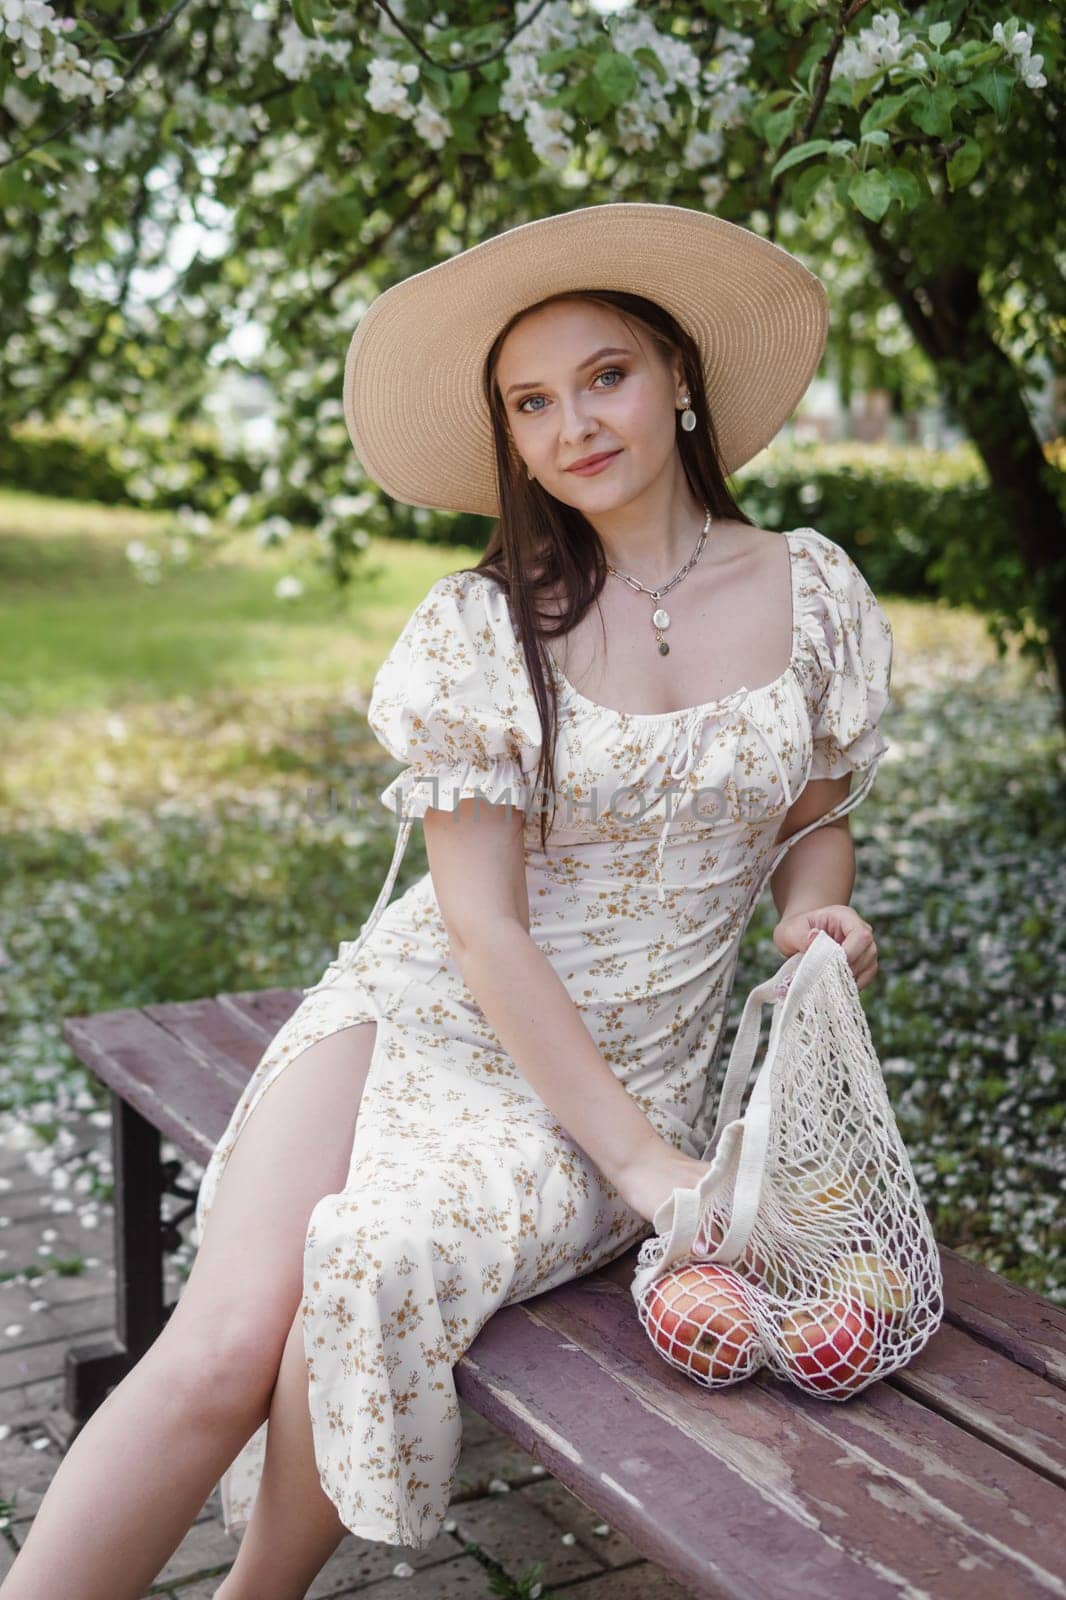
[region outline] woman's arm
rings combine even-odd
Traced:
[[[782,918],[813,910],[828,903],[847,903],[855,886],[855,853],[847,816],[817,828],[790,848],[770,879],[771,890],[777,910]]]
[[[433,883],[459,971],[502,1044],[532,1088],[623,1198],[648,1220],[675,1186],[692,1186],[706,1169],[706,1164],[685,1155],[664,1140],[601,1055],[577,1007],[546,955],[530,935],[524,864],[522,813],[509,807],[463,799],[454,811],[429,808],[423,824]]]
[[[855,853],[847,815],[814,829],[790,848],[770,878],[771,891],[780,916],[773,933],[774,943],[785,957],[802,951],[821,927],[843,946],[859,990],[872,981],[877,969],[877,950],[871,926],[848,904],[855,882]],[[812,780],[806,787],[785,818],[778,836],[778,844],[827,812],[849,793],[851,773],[841,778]]]

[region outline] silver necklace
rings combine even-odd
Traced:
[[[678,583],[697,562],[704,548],[711,523],[711,512],[707,507],[705,520],[696,549],[671,580],[659,588],[651,589],[607,563],[607,570],[636,590],[647,594],[657,602]],[[656,633],[659,654],[664,655],[669,653],[670,646],[663,636],[663,630],[671,625],[671,617],[666,609],[658,605],[652,614],[651,621]]]

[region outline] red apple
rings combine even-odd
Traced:
[[[659,1350],[686,1371],[714,1383],[725,1383],[747,1375],[761,1362],[761,1349],[749,1286],[731,1269],[711,1263],[694,1262],[667,1272],[650,1287],[643,1302],[646,1329]]]
[[[847,1392],[861,1385],[876,1370],[878,1359],[874,1314],[855,1299],[839,1298],[795,1307],[779,1320],[778,1328],[790,1372],[799,1386],[817,1392]]]

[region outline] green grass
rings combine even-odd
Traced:
[[[247,537],[152,586],[139,579],[124,554],[128,539],[154,540],[158,521],[142,513],[0,494],[0,624],[5,642],[0,721],[5,756],[0,784],[0,1107],[12,1138],[87,1217],[110,1192],[109,1160],[83,1132],[106,1096],[59,1037],[63,1016],[230,990],[309,984],[366,917],[388,868],[396,826],[376,798],[396,769],[369,732],[363,714],[375,670],[409,613],[437,576],[475,560],[474,551],[379,542],[368,547],[365,575],[340,592],[316,562],[314,539],[265,551]],[[1062,740],[1054,698],[1015,657],[998,662],[979,618],[935,605],[886,599],[896,638],[892,704],[884,722],[891,754],[853,824],[859,858],[854,904],[875,927],[881,972],[863,996],[893,1103],[938,1236],[1026,1285],[1065,1301],[1058,1200],[1066,1026],[1059,985],[1066,935],[1061,915],[1063,844]],[[775,914],[766,893],[742,945],[730,1028],[746,990],[780,962],[768,938]],[[426,868],[421,830],[414,829],[394,895]],[[298,600],[279,602],[273,586],[291,572],[306,585]],[[346,805],[325,817],[330,788]]]
[[[223,691],[330,691],[369,677],[412,606],[441,572],[475,558],[473,553],[407,543],[371,543],[358,582],[342,590],[334,584],[311,539],[289,548],[261,549],[247,533],[187,571],[174,564],[162,583],[154,586],[138,578],[125,553],[128,541],[155,539],[160,519],[148,513],[5,493],[0,496],[0,617],[6,646],[0,710],[33,719],[156,703],[161,699]],[[273,593],[278,577],[292,573],[306,588],[298,603],[280,603]]]

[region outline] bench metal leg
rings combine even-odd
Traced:
[[[195,1208],[197,1189],[183,1187],[177,1182],[182,1163],[175,1161],[161,1162],[161,1138],[159,1130],[113,1091],[111,1095],[114,1190],[114,1252],[116,1276],[116,1337],[75,1348],[66,1352],[64,1406],[74,1423],[69,1443],[114,1386],[128,1373],[159,1335],[174,1307],[164,1303],[164,1251],[176,1249],[181,1241],[180,1224]],[[162,1217],[163,1194],[174,1193],[187,1199],[188,1204],[168,1220]]]

